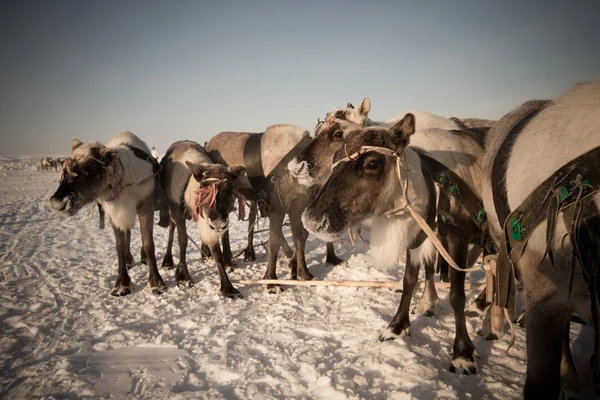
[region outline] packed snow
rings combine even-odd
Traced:
[[[217,267],[209,260],[202,263],[199,249],[190,243],[187,262],[196,285],[192,288],[177,288],[172,271],[160,270],[169,291],[157,297],[146,290],[147,267],[138,263],[129,271],[135,286],[132,296],[112,297],[110,293],[116,275],[117,263],[112,229],[99,230],[96,211],[86,207],[71,219],[51,213],[46,202],[58,186],[58,172],[35,172],[36,156],[2,157],[0,163],[0,397],[15,399],[34,398],[233,399],[480,399],[508,399],[521,397],[526,368],[524,329],[516,326],[516,342],[506,355],[510,335],[492,343],[475,334],[481,327],[481,318],[469,318],[466,322],[480,358],[478,375],[455,375],[448,370],[454,334],[454,319],[446,288],[439,290],[441,301],[435,317],[411,315],[411,336],[380,343],[377,335],[384,330],[397,309],[401,294],[389,289],[326,287],[288,287],[280,294],[267,294],[263,286],[237,286],[245,298],[234,300],[219,297]],[[373,264],[365,242],[354,246],[348,241],[336,245],[336,252],[348,262],[336,268],[325,264],[325,244],[317,239],[309,236],[306,259],[310,270],[319,279],[398,281],[402,276],[402,268],[382,270]],[[581,380],[589,382],[589,358],[593,344],[591,328],[572,323],[572,351]],[[230,279],[260,279],[266,268],[265,248],[257,247],[258,260],[249,264],[239,259]],[[231,214],[231,236],[234,253],[246,245],[247,224]],[[166,248],[167,230],[154,226],[157,257],[160,264]],[[132,234],[132,253],[139,258],[140,239],[138,227]],[[278,277],[287,278],[287,261],[280,256]],[[198,242],[198,233],[191,222],[187,226],[191,238]],[[470,282],[483,282],[483,273],[473,273]],[[254,243],[265,242],[268,233],[260,233]],[[468,292],[468,302],[478,293]],[[288,243],[292,236],[286,228]]]

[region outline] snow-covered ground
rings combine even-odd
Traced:
[[[487,342],[474,333],[482,326],[480,318],[470,318],[467,323],[479,355],[479,374],[470,377],[448,372],[455,322],[445,289],[439,292],[442,299],[437,317],[412,316],[411,336],[381,343],[377,335],[386,327],[398,307],[400,294],[388,289],[325,287],[291,287],[277,295],[269,295],[261,286],[238,286],[245,299],[234,300],[219,298],[217,269],[210,261],[202,263],[199,250],[190,243],[187,259],[196,287],[177,289],[172,271],[160,271],[170,290],[159,297],[144,289],[148,268],[139,264],[129,271],[136,288],[131,296],[117,298],[109,295],[116,275],[116,253],[111,229],[99,230],[96,217],[87,208],[71,219],[52,214],[45,203],[57,187],[58,172],[36,172],[33,164],[38,157],[0,157],[0,257],[0,398],[40,398],[249,399],[293,398],[304,399],[414,399],[476,398],[507,399],[520,397],[526,368],[524,330],[516,327],[516,343],[507,355],[508,335],[496,342]],[[317,279],[400,280],[401,270],[381,271],[373,265],[364,242],[353,248],[348,242],[337,246],[337,253],[349,262],[336,268],[324,264],[324,244],[311,236],[308,244],[307,263]],[[593,345],[591,329],[573,323],[572,350],[582,380],[589,379],[588,358]],[[265,250],[258,248],[259,261],[247,264],[238,258],[238,268],[230,274],[231,279],[261,278],[266,268]],[[234,251],[245,246],[247,224],[232,216],[231,238]],[[155,241],[159,263],[164,255],[167,230],[155,227]],[[137,227],[132,236],[132,253],[139,255],[140,239]],[[287,261],[279,260],[279,277],[287,277]],[[199,238],[191,223],[187,227],[192,239]],[[264,232],[255,242],[267,239]],[[467,300],[473,299],[476,293],[470,292]],[[481,273],[471,279],[481,280]]]

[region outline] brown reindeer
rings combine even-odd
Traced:
[[[197,225],[203,243],[208,246],[217,267],[220,279],[220,295],[227,297],[241,297],[240,293],[232,285],[227,275],[226,268],[232,266],[232,257],[227,245],[229,241],[229,214],[234,208],[234,184],[245,171],[243,167],[226,167],[212,162],[204,150],[198,143],[191,141],[179,141],[170,146],[161,161],[161,166],[163,170],[162,183],[168,199],[169,210],[172,222],[169,227],[169,235],[167,251],[162,266],[167,267],[174,266],[172,255],[174,228],[177,228],[180,255],[175,274],[178,285],[186,284],[190,287],[194,284],[187,268],[186,253],[188,238],[185,224],[187,216],[192,218]],[[224,251],[218,246],[221,238],[223,242]]]
[[[290,216],[290,220],[295,248],[289,265],[293,279],[313,279],[312,274],[307,269],[304,254],[304,247],[307,237],[307,233],[301,224],[301,214],[316,192],[308,190],[297,182],[283,169],[275,175],[275,183],[267,182],[272,187],[266,198],[262,199],[267,205],[270,225],[269,230],[269,258],[267,271],[265,275],[265,279],[276,279],[276,262],[279,248],[286,243],[281,232],[283,220],[286,214]],[[281,124],[269,127],[259,140],[260,147],[256,149],[260,154],[261,165],[264,176],[268,176],[295,147],[302,141],[310,140],[306,130],[294,126]],[[205,148],[212,160],[224,165],[231,165],[239,162],[245,165],[247,160],[244,156],[247,141],[255,134],[246,133],[222,132],[211,139]],[[249,177],[242,177],[236,189],[246,198],[255,201],[259,200],[256,188],[251,183]],[[342,262],[335,254],[332,243],[327,243],[327,255],[326,262],[336,265]],[[279,290],[278,286],[269,285],[267,288],[271,293]],[[250,211],[250,223],[252,226],[252,218],[256,216],[256,211]],[[250,235],[248,250],[253,252]],[[247,169],[251,168],[246,164]]]
[[[435,207],[435,200],[438,188],[434,183],[440,177],[432,172],[432,166],[442,166],[454,180],[460,180],[463,193],[477,193],[477,184],[481,178],[480,160],[483,150],[467,135],[453,134],[441,129],[424,129],[414,136],[414,143],[407,147],[415,130],[415,117],[408,113],[403,119],[389,128],[379,127],[367,127],[350,132],[342,149],[336,153],[331,174],[315,200],[304,212],[303,221],[308,230],[324,240],[336,240],[347,228],[372,217],[371,249],[377,263],[389,266],[396,264],[402,253],[406,254],[406,266],[402,299],[398,311],[386,330],[380,336],[380,340],[389,340],[409,333],[410,324],[408,315],[411,297],[417,282],[420,263],[431,263],[436,252],[430,240],[420,238],[421,229],[410,216],[389,213],[390,211],[406,205],[406,200],[425,219]],[[460,368],[465,374],[476,373],[475,350],[466,330],[464,280],[466,272],[450,269],[450,300],[455,313],[456,331],[451,368],[453,372]],[[457,196],[449,195],[448,208],[444,211],[452,217],[452,223],[445,225],[449,253],[459,266],[466,267],[468,243],[478,240],[481,232]],[[397,176],[399,159],[401,159],[401,177]],[[441,186],[448,190],[452,187]]]

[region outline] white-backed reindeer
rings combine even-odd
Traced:
[[[484,164],[483,198],[493,238],[501,249],[499,259],[499,273],[503,274],[509,263],[500,263],[505,243],[508,254],[520,273],[526,301],[527,372],[524,393],[525,399],[557,399],[561,390],[568,395],[576,395],[579,391],[579,383],[570,352],[569,330],[571,314],[576,313],[595,327],[595,351],[591,363],[596,395],[600,395],[600,375],[598,315],[600,244],[600,81],[578,85],[552,102],[536,101],[527,102],[502,118],[488,134]]]
[[[132,284],[126,268],[131,230],[135,224],[136,215],[139,219],[143,246],[149,268],[148,286],[156,295],[168,290],[157,269],[153,236],[153,221],[155,205],[155,196],[157,169],[158,165],[143,157],[150,157],[150,152],[145,143],[132,133],[125,131],[114,136],[105,146],[98,142],[83,143],[75,138],[72,143],[72,153],[64,162],[59,187],[49,201],[52,210],[62,215],[73,216],[84,206],[94,201],[98,201],[111,222],[116,241],[118,261],[118,274],[111,294],[115,296],[129,295],[132,291]]]

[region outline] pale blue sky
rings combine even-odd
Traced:
[[[115,133],[129,129],[162,152],[175,140],[190,139],[202,143],[223,129],[257,132],[274,123],[291,123],[312,130],[317,119],[334,106],[344,106],[348,101],[358,104],[364,96],[371,96],[373,119],[386,119],[413,107],[447,116],[497,118],[526,99],[554,97],[577,82],[600,78],[600,1],[591,1],[225,1],[4,1],[0,3],[0,154],[69,153],[71,139],[107,141]]]

